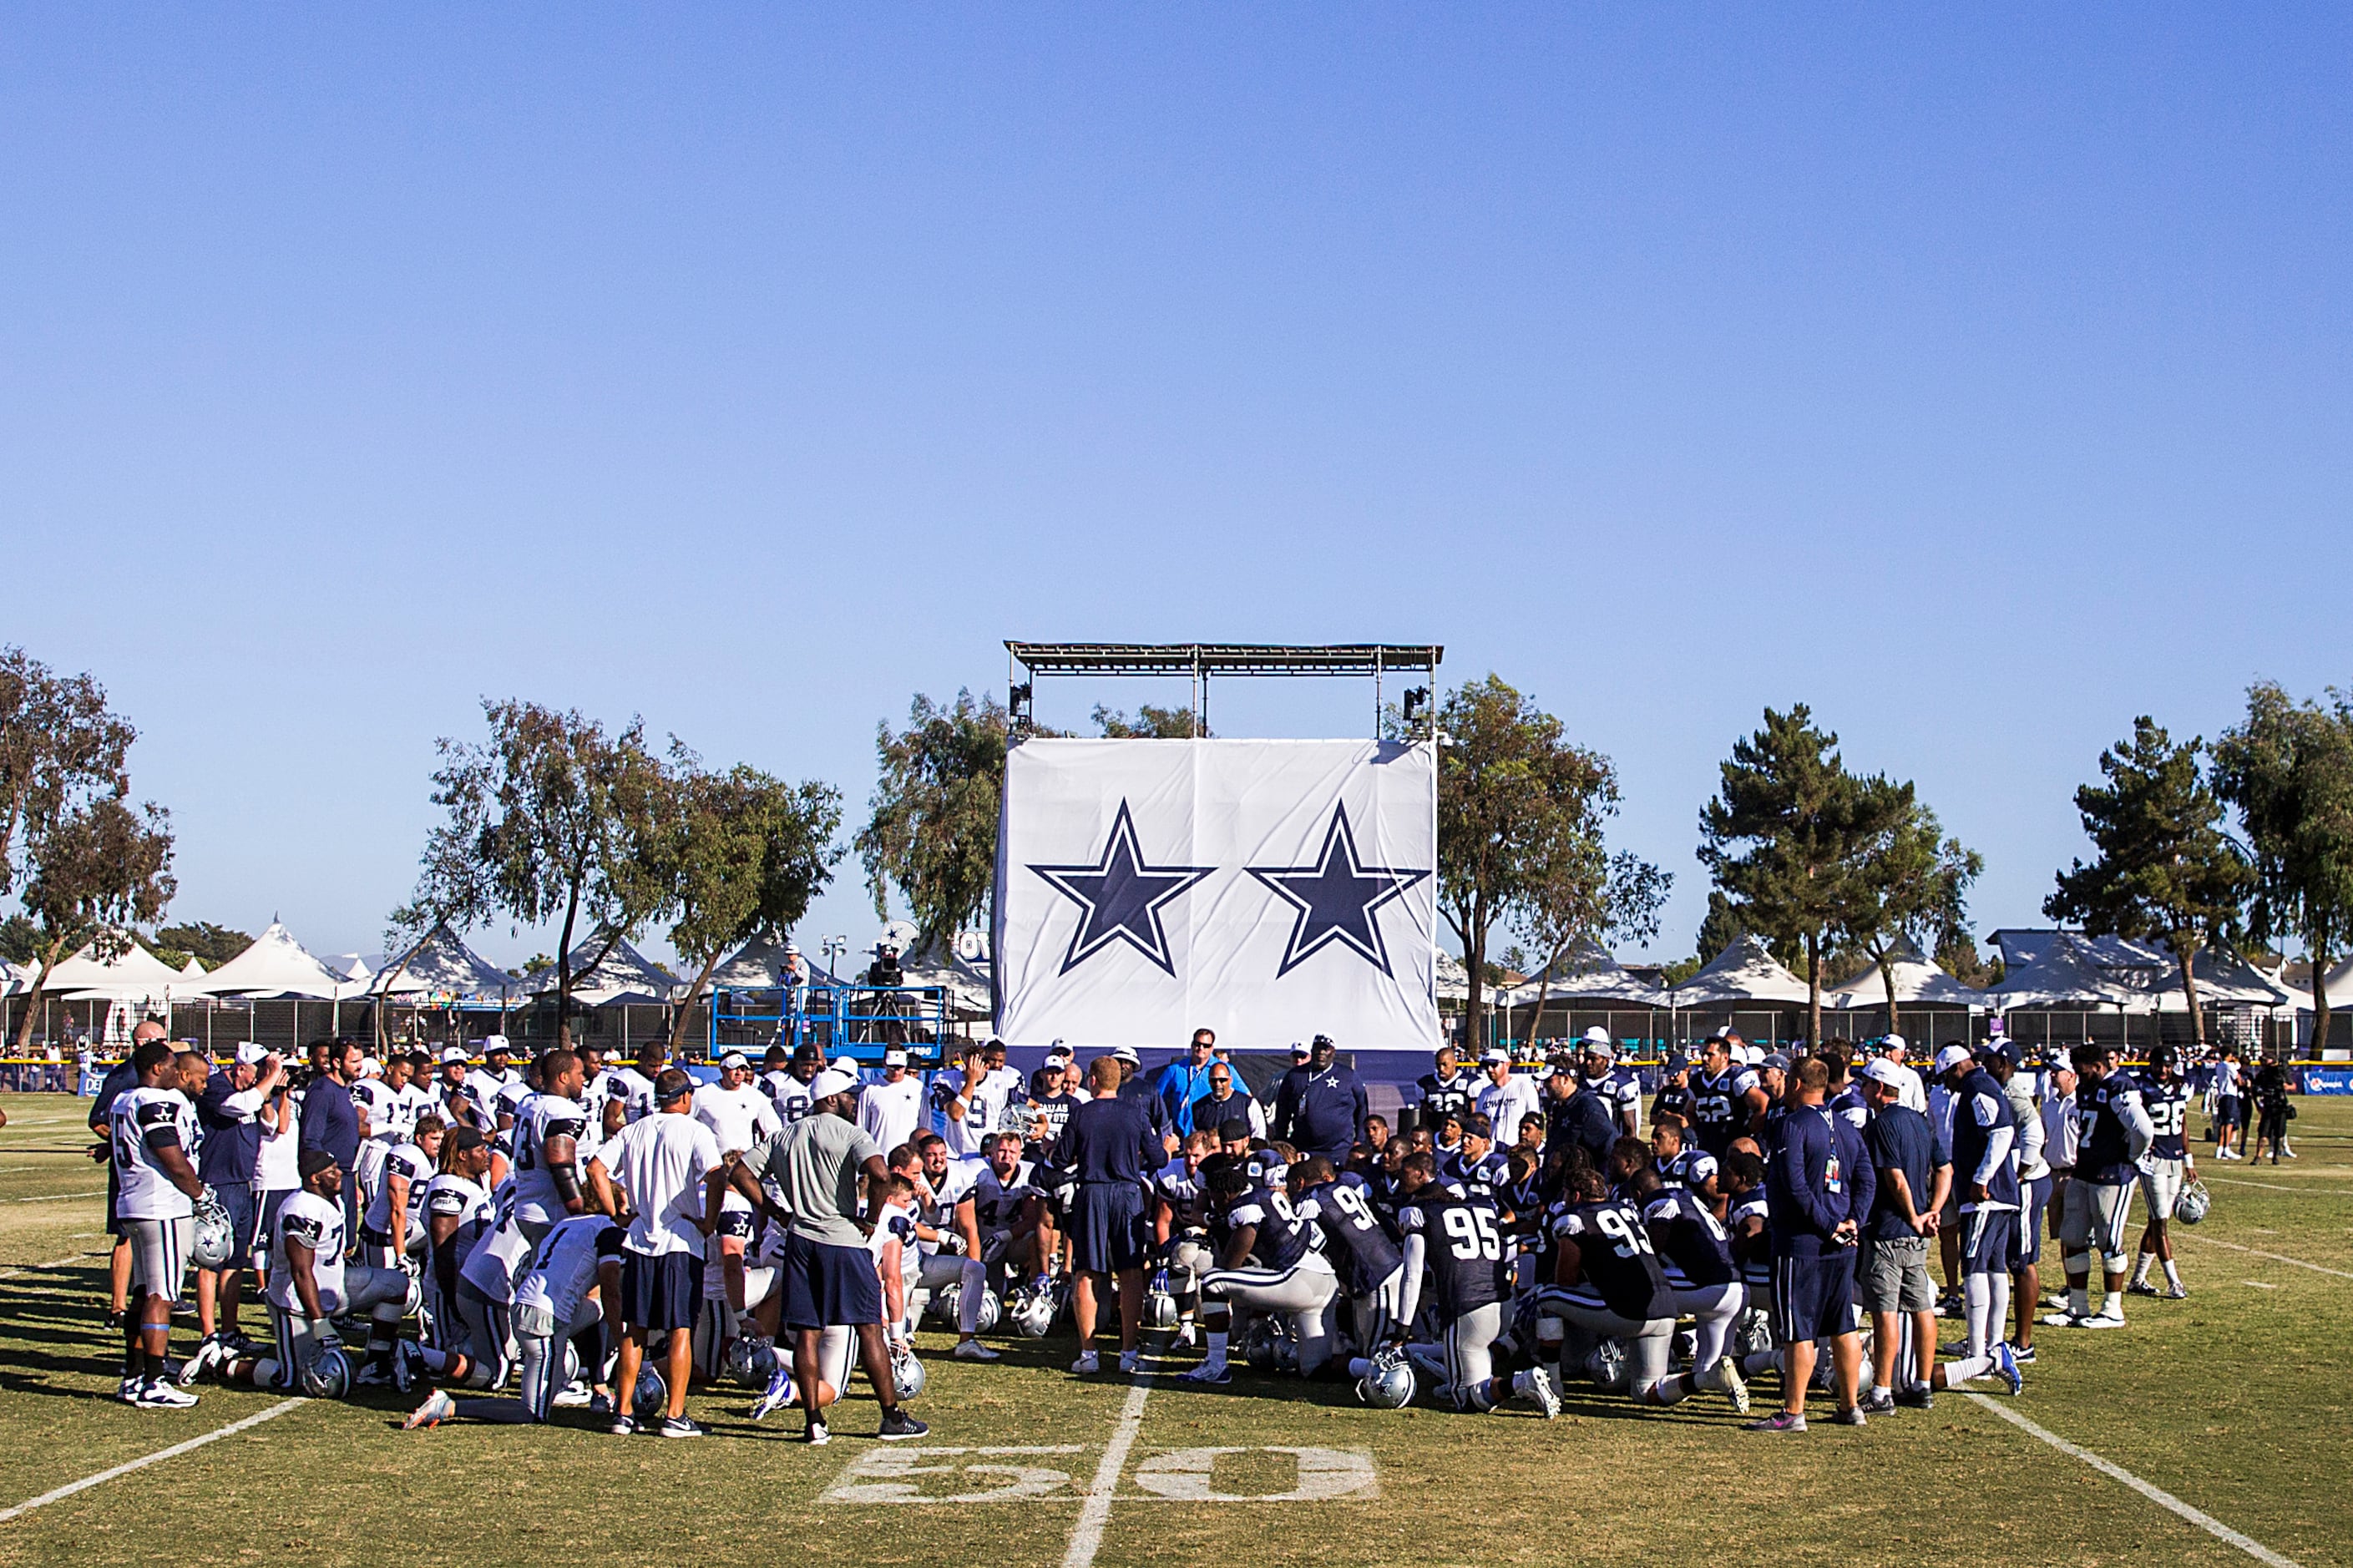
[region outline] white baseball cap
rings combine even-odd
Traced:
[[[1869,1079],[1890,1089],[1902,1089],[1905,1071],[1900,1066],[1883,1058],[1873,1058],[1862,1066],[1859,1076]]]
[[[859,1087],[859,1081],[855,1075],[837,1068],[829,1068],[818,1074],[808,1088],[813,1100],[823,1100],[838,1094],[854,1092]]]
[[[492,1051],[512,1053],[508,1038],[501,1034],[494,1034],[485,1037],[481,1043],[482,1053],[486,1055]]]
[[[1500,1063],[1508,1064],[1511,1059],[1509,1053],[1500,1047],[1491,1047],[1482,1053],[1480,1059],[1482,1065],[1491,1065]]]
[[[463,1047],[453,1044],[444,1048],[438,1058],[442,1064],[465,1063],[470,1059],[467,1051]]]
[[[1615,1041],[1606,1027],[1599,1026],[1593,1026],[1585,1030],[1580,1037],[1581,1047],[1598,1047],[1614,1054]]]
[[[245,1041],[237,1044],[235,1049],[235,1061],[243,1065],[260,1065],[269,1054],[264,1047],[253,1041]]]
[[[885,1049],[882,1059],[885,1067],[905,1067],[909,1059],[907,1050],[898,1047]]]
[[[751,1064],[747,1057],[740,1051],[730,1051],[722,1057],[718,1065],[723,1069],[735,1068],[749,1070]]]
[[[1130,1046],[1121,1045],[1113,1047],[1109,1053],[1112,1058],[1124,1063],[1140,1065],[1140,1058],[1135,1049]]]
[[[1890,1034],[1883,1037],[1877,1042],[1876,1050],[1883,1054],[1889,1054],[1902,1052],[1907,1049],[1907,1043],[1900,1034]]]
[[[1941,1074],[1955,1067],[1968,1064],[1972,1058],[1969,1048],[1956,1043],[1946,1047],[1936,1054],[1934,1063],[1935,1071]]]

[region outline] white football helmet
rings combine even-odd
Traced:
[[[1402,1408],[1412,1401],[1417,1391],[1415,1373],[1406,1357],[1400,1351],[1385,1350],[1374,1357],[1368,1374],[1356,1384],[1356,1392],[1361,1401],[1372,1406],[1387,1409]]]
[[[893,1345],[891,1351],[891,1366],[895,1396],[902,1401],[912,1400],[921,1394],[927,1382],[927,1371],[911,1347]]]
[[[2208,1188],[2202,1180],[2193,1179],[2181,1188],[2176,1198],[2172,1217],[2185,1225],[2195,1225],[2202,1221],[2211,1209],[2211,1200]]]
[[[984,1287],[976,1321],[976,1332],[986,1333],[994,1331],[1003,1318],[1003,1301],[995,1289]]]
[[[349,1360],[341,1348],[327,1348],[320,1351],[303,1371],[301,1380],[305,1392],[311,1397],[321,1399],[341,1399],[348,1394],[353,1382],[353,1373]]]
[[[1026,1337],[1041,1338],[1050,1331],[1057,1314],[1056,1303],[1050,1289],[1037,1289],[1019,1294],[1012,1310],[1015,1327]]]
[[[188,1260],[195,1268],[210,1270],[221,1268],[235,1252],[235,1227],[226,1208],[207,1188],[205,1196],[195,1204],[194,1217],[194,1236]]]

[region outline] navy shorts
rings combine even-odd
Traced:
[[[2022,1184],[2023,1212],[2020,1217],[2018,1232],[2014,1245],[2012,1269],[2021,1269],[2039,1263],[2042,1253],[2049,1201],[2054,1183],[2051,1175],[2045,1174]]]
[[[790,1328],[810,1330],[881,1322],[883,1312],[882,1295],[874,1257],[866,1247],[821,1243],[797,1232],[787,1235],[783,1256],[782,1297],[784,1324]]]
[[[1777,1338],[1788,1344],[1831,1339],[1856,1331],[1854,1278],[1857,1249],[1842,1247],[1817,1256],[1777,1256],[1773,1263],[1775,1280],[1774,1326]]]
[[[2215,1121],[2217,1128],[2236,1128],[2243,1125],[2242,1101],[2241,1097],[2233,1095],[2217,1097]]]
[[[702,1259],[686,1251],[650,1256],[625,1248],[623,1254],[622,1302],[621,1321],[628,1327],[644,1330],[681,1330],[693,1327],[700,1303]]]
[[[272,1241],[277,1219],[285,1201],[295,1189],[280,1188],[262,1191],[258,1194],[258,1211],[252,1234],[252,1256],[260,1269],[266,1270],[269,1265]]]
[[[1981,1207],[1961,1217],[1963,1275],[2009,1274],[2015,1267],[2018,1216],[2016,1211]]]
[[[231,1182],[215,1184],[216,1197],[228,1215],[233,1241],[230,1254],[222,1266],[223,1270],[243,1270],[252,1267],[252,1245],[257,1233],[258,1207],[250,1183]]]
[[[1070,1232],[1075,1268],[1088,1272],[1114,1272],[1143,1268],[1150,1253],[1150,1231],[1145,1220],[1143,1189],[1127,1183],[1084,1183],[1079,1188]]]

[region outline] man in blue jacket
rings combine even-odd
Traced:
[[[1820,1341],[1830,1342],[1839,1424],[1862,1426],[1867,1419],[1859,1405],[1860,1346],[1854,1308],[1856,1262],[1862,1223],[1873,1210],[1877,1181],[1861,1133],[1825,1109],[1830,1072],[1820,1057],[1810,1057],[1797,1067],[1794,1103],[1778,1123],[1767,1174],[1768,1216],[1774,1240],[1775,1331],[1786,1346],[1785,1408],[1747,1429],[1771,1433],[1802,1433],[1806,1428],[1804,1405]]]
[[[1366,1093],[1350,1068],[1336,1064],[1336,1046],[1329,1037],[1317,1035],[1311,1043],[1309,1060],[1290,1069],[1279,1085],[1271,1137],[1291,1143],[1299,1155],[1322,1154],[1337,1165],[1344,1163],[1356,1142],[1361,1139],[1368,1109]]]
[[[1215,1064],[1215,1034],[1206,1027],[1195,1030],[1187,1053],[1164,1067],[1155,1084],[1165,1111],[1180,1137],[1188,1136],[1196,1129],[1191,1108],[1196,1100],[1209,1092],[1209,1071]]]

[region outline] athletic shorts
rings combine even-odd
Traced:
[[[1788,1344],[1832,1339],[1855,1331],[1853,1310],[1857,1248],[1843,1247],[1816,1256],[1777,1256],[1774,1260],[1775,1286],[1774,1326],[1778,1339]]]
[[[256,1234],[257,1201],[250,1183],[225,1182],[214,1185],[215,1196],[228,1217],[231,1238],[230,1254],[221,1266],[222,1271],[241,1270],[252,1268],[253,1243]]]
[[[2038,1264],[2042,1255],[2048,1207],[2055,1178],[2047,1174],[2021,1183],[2021,1198],[2024,1206],[2015,1244],[2016,1253],[2014,1269],[2021,1269]]]
[[[2243,1124],[2242,1099],[2239,1095],[2218,1096],[2215,1105],[2215,1121],[2218,1128],[2235,1128]]]
[[[1149,1258],[1151,1243],[1141,1188],[1126,1183],[1086,1183],[1080,1185],[1071,1227],[1074,1268],[1084,1272],[1114,1272],[1145,1267]]]
[[[283,1204],[295,1189],[280,1188],[259,1191],[257,1195],[255,1221],[252,1235],[251,1256],[255,1268],[267,1271],[270,1250],[269,1239],[274,1232],[275,1224]]]
[[[2138,1184],[2150,1216],[2158,1220],[2169,1219],[2183,1183],[2184,1160],[2150,1157],[2142,1168]]]
[[[2120,1257],[2125,1251],[2133,1189],[2132,1184],[2103,1184],[2074,1177],[2067,1184],[2061,1228],[2061,1244],[2071,1251],[2095,1249],[2106,1257]]]
[[[783,1321],[788,1327],[804,1331],[881,1322],[883,1314],[882,1291],[872,1254],[865,1247],[822,1243],[796,1232],[787,1237],[783,1263]]]
[[[1961,1216],[1962,1275],[2008,1275],[2015,1267],[2018,1214],[2013,1210],[1981,1206]]]
[[[1913,1236],[1894,1238],[1867,1238],[1862,1243],[1857,1269],[1857,1286],[1861,1307],[1871,1312],[1916,1312],[1933,1310],[1936,1292],[1926,1265],[1929,1242],[1926,1237]]]
[[[693,1327],[699,1306],[702,1258],[688,1251],[649,1255],[624,1248],[621,1321],[628,1327],[642,1330],[681,1330]]]
[[[194,1237],[194,1216],[183,1216],[174,1219],[122,1219],[123,1232],[132,1244],[131,1288],[134,1300],[142,1295],[158,1295],[172,1302],[178,1300]]]

